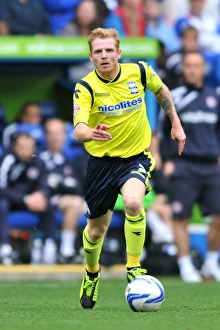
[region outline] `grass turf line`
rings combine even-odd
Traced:
[[[161,281],[165,288],[166,298],[160,310],[155,313],[135,313],[127,306],[124,296],[126,281],[121,279],[101,280],[100,284],[98,300],[96,306],[91,310],[83,310],[79,303],[79,290],[81,281],[77,280],[69,281],[52,280],[42,281],[0,281],[0,329],[3,330],[30,330],[34,329],[47,330],[66,330],[70,329],[83,330],[93,329],[98,330],[137,330],[141,329],[162,330],[214,330],[219,329],[220,319],[220,314],[219,283],[211,282],[206,282],[198,284],[185,284],[178,278],[174,277],[158,277]]]

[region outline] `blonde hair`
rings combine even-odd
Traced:
[[[113,28],[107,28],[109,29],[99,27],[93,30],[88,37],[88,42],[90,50],[91,52],[92,48],[92,42],[97,38],[105,39],[108,38],[113,38],[115,41],[116,48],[119,49],[120,45],[120,40],[119,35],[117,30]]]

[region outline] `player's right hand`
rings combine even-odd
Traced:
[[[46,211],[48,202],[47,201],[46,197],[40,192],[38,192],[38,191],[28,195],[27,203],[27,207],[30,211],[37,212],[42,212]]]
[[[96,141],[107,141],[111,139],[112,137],[112,135],[105,130],[109,129],[109,126],[105,124],[99,124],[93,129],[92,134],[92,139]]]
[[[172,161],[169,160],[165,162],[163,166],[163,173],[166,178],[169,178],[173,173],[175,169],[175,163]]]

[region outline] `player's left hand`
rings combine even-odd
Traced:
[[[172,126],[171,133],[171,138],[179,143],[178,150],[178,155],[181,155],[183,151],[185,144],[186,140],[186,136],[182,127],[180,123],[176,125],[174,125]]]
[[[112,135],[108,132],[105,130],[109,129],[109,126],[105,124],[99,124],[93,129],[92,134],[92,139],[98,141],[107,141],[111,139],[112,137]]]

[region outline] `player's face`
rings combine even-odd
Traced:
[[[121,55],[121,50],[116,48],[115,41],[113,38],[105,38],[107,39],[96,38],[92,43],[92,49],[90,53],[89,52],[90,59],[94,64],[97,71],[103,79],[111,80],[117,75],[118,71],[118,61]]]
[[[37,105],[32,104],[34,105],[29,105],[26,110],[22,117],[22,122],[25,123],[36,124],[40,124],[41,120],[41,114],[40,107]]]
[[[78,21],[82,26],[86,26],[87,27],[95,20],[97,16],[97,12],[95,3],[93,1],[87,0],[89,1],[84,1],[81,3],[80,3],[76,14]]]
[[[32,156],[34,152],[35,147],[35,143],[33,139],[25,137],[26,136],[22,136],[18,138],[13,148],[14,151],[20,161],[25,162],[29,161]]]
[[[192,13],[196,15],[202,14],[201,13],[204,7],[205,3],[205,1],[203,0],[192,0],[190,1],[191,9]]]
[[[188,31],[185,36],[182,37],[182,42],[183,48],[185,52],[195,51],[199,49],[198,38],[195,32],[193,31]]]
[[[62,122],[58,121],[50,121],[46,126],[46,134],[48,149],[52,152],[60,152],[60,151],[62,147],[66,136],[65,135],[65,130],[64,125]]]
[[[203,57],[199,54],[188,54],[184,56],[183,65],[183,75],[186,83],[194,85],[197,87],[201,87],[203,85],[203,81],[205,73],[205,65]]]

